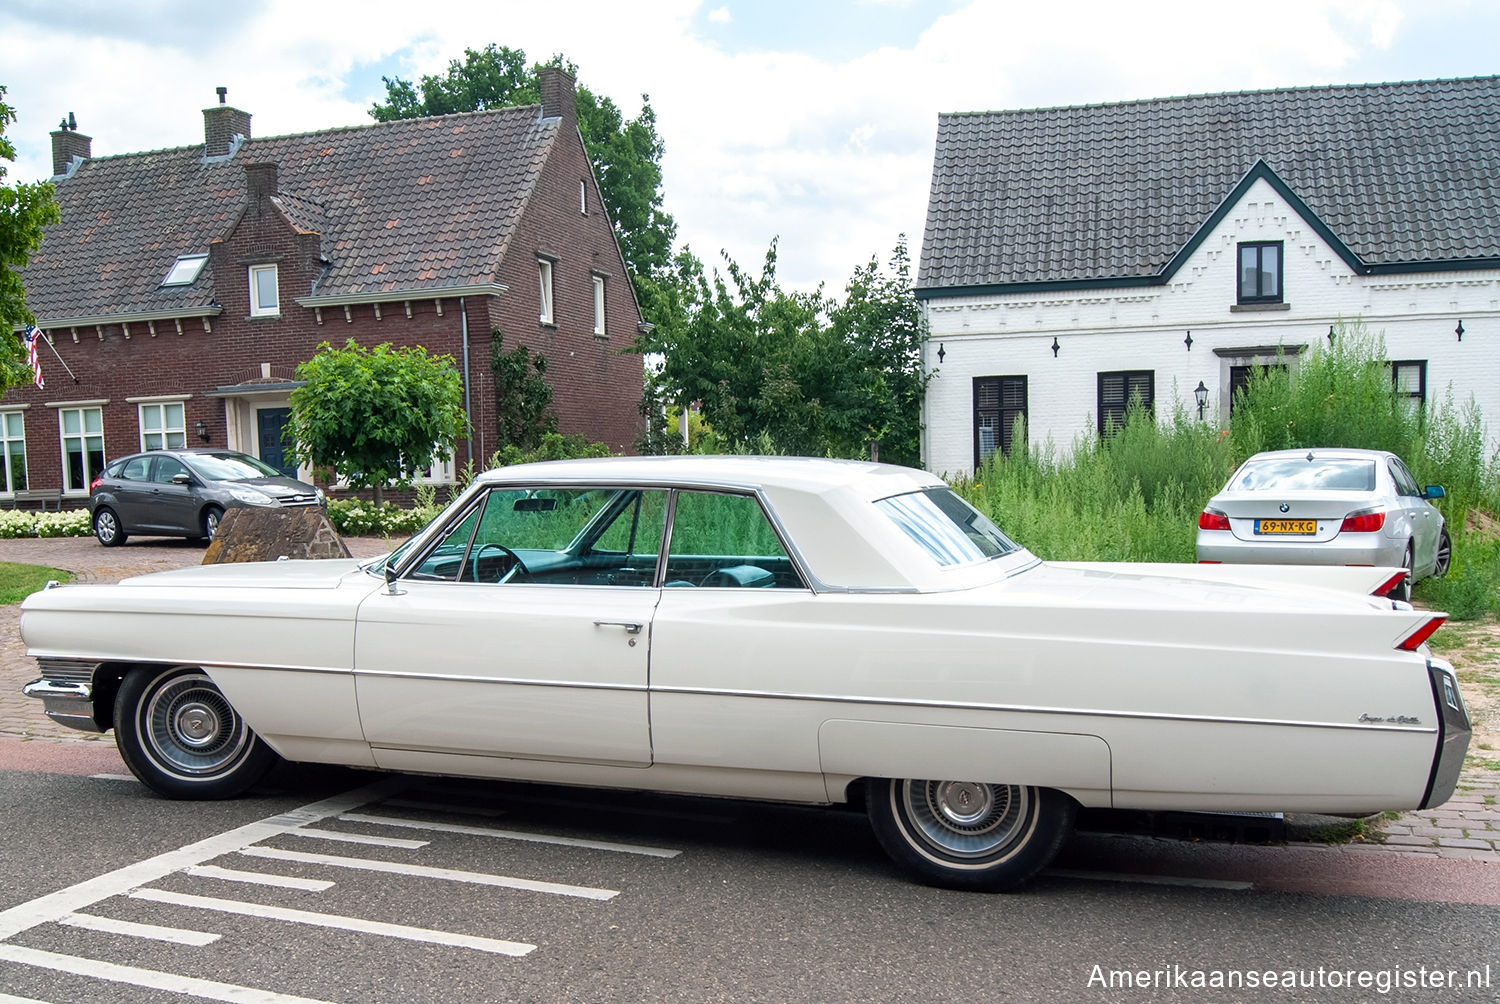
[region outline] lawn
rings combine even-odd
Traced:
[[[8,605],[20,602],[28,595],[43,588],[50,579],[60,582],[71,582],[74,578],[73,573],[64,570],[42,566],[7,562],[0,562],[0,605]]]

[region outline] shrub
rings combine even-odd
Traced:
[[[0,511],[0,538],[89,536],[92,532],[91,519],[87,508],[50,513],[26,510],[16,510]]]

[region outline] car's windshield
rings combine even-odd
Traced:
[[[987,518],[947,488],[934,488],[895,496],[877,501],[876,506],[940,565],[947,566],[976,563],[1019,550],[1019,546],[1007,537]]]
[[[249,455],[230,453],[215,454],[197,454],[185,455],[182,459],[203,479],[213,481],[233,481],[282,476],[282,472]]]
[[[1369,492],[1375,489],[1376,470],[1373,460],[1353,459],[1325,459],[1297,457],[1251,461],[1244,466],[1229,486],[1230,491],[1314,491],[1321,490]]]

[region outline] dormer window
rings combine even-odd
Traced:
[[[276,264],[250,266],[249,271],[250,313],[251,317],[264,316],[276,316],[280,314],[279,307],[278,273]]]
[[[161,283],[161,287],[190,285],[195,281],[209,258],[207,254],[189,254],[177,257],[173,265]]]
[[[1266,303],[1280,303],[1283,299],[1282,267],[1283,259],[1283,242],[1252,242],[1238,245],[1238,280],[1237,301],[1241,304]]]

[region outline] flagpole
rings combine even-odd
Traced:
[[[41,335],[48,346],[53,352],[59,363],[73,380],[74,384],[78,384],[79,380],[57,351],[52,341],[51,337],[47,335],[45,331],[41,331]]]

